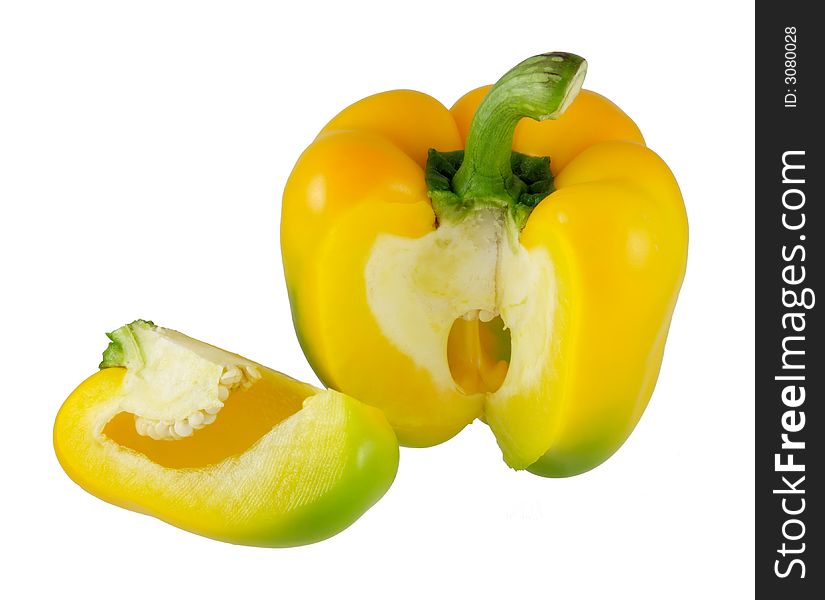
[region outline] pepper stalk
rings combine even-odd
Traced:
[[[540,121],[559,118],[574,100],[581,88],[586,72],[587,62],[581,57],[571,53],[553,52],[531,57],[510,70],[493,86],[477,109],[471,124],[464,151],[446,152],[430,151],[426,168],[428,191],[439,222],[460,220],[475,208],[497,208],[508,211],[520,230],[535,206],[554,190],[549,157],[534,157],[511,151],[516,126],[523,117]]]

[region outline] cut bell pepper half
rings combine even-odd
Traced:
[[[153,516],[185,530],[219,540],[239,544],[272,547],[296,546],[323,540],[348,527],[385,493],[395,478],[399,456],[396,436],[380,411],[333,390],[321,390],[246,359],[146,321],[136,321],[109,334],[112,341],[104,354],[101,370],[84,381],[67,399],[56,417],[53,442],[59,462],[70,477],[90,493],[112,504]]]
[[[531,57],[507,73],[494,85],[469,92],[449,110],[428,95],[405,89],[363,98],[334,117],[299,158],[282,195],[281,241],[285,274],[296,331],[313,369],[324,383],[383,409],[403,445],[430,446],[447,440],[476,418],[488,422],[509,465],[547,476],[569,476],[589,470],[613,454],[631,433],[651,397],[662,360],[667,333],[686,267],[688,228],[684,204],[676,180],[664,161],[647,147],[636,123],[607,98],[581,88],[587,64],[579,56],[557,52]]]

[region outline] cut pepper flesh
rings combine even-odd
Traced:
[[[135,338],[144,340],[122,365],[106,367],[82,383],[65,402],[55,421],[54,440],[57,456],[68,475],[89,492],[113,504],[149,514],[189,531],[228,542],[266,546],[289,546],[315,542],[339,532],[355,520],[385,493],[394,478],[399,457],[396,438],[381,412],[332,390],[323,391],[267,368],[172,331],[137,322],[127,327]],[[158,419],[159,411],[170,418],[192,413],[192,402],[205,405],[216,419],[183,436],[142,430],[141,419]],[[221,373],[230,372],[230,385],[238,377],[231,369],[239,364],[255,368],[256,375],[230,391],[217,411],[211,389],[221,384]],[[143,385],[126,385],[130,379],[143,379]],[[164,347],[171,337],[178,348]],[[163,389],[171,390],[164,403]],[[151,401],[147,401],[147,389],[152,391]]]

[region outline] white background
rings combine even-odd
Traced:
[[[753,16],[750,2],[417,2],[406,3],[226,2],[3,2],[0,11],[0,228],[3,392],[2,465],[2,597],[167,598],[321,597],[462,598],[538,597],[571,598],[748,598],[753,593]],[[487,427],[477,423],[437,449],[403,451],[396,483],[382,501],[340,536],[312,546],[282,551],[237,547],[193,536],[151,518],[115,508],[83,492],[62,473],[52,451],[51,428],[60,403],[79,382],[96,369],[107,331],[138,317],[151,319],[315,383],[294,336],[281,270],[278,231],[281,189],[298,155],[327,120],[348,104],[371,93],[400,87],[425,91],[449,105],[467,90],[492,81],[525,57],[553,49],[585,55],[591,65],[585,87],[609,96],[636,120],[648,142],[671,166],[683,190],[691,225],[689,264],[655,394],[634,435],[611,460],[590,473],[568,480],[550,480],[508,470]]]

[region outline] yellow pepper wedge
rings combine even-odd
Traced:
[[[101,370],[80,384],[61,407],[54,425],[54,447],[61,466],[76,483],[97,497],[121,507],[151,515],[187,531],[230,543],[269,547],[288,547],[316,542],[336,534],[354,522],[387,491],[396,474],[399,452],[395,435],[380,411],[331,390],[323,391],[238,356],[141,320],[114,331]]]
[[[545,476],[570,476],[589,470],[613,454],[633,430],[651,396],[661,364],[667,332],[686,267],[688,226],[680,190],[669,168],[645,143],[633,120],[603,96],[581,89],[586,61],[569,53],[551,53],[528,58],[495,84],[469,92],[449,110],[425,94],[404,90],[381,93],[357,102],[336,116],[301,155],[285,187],[280,232],[284,267],[296,331],[309,361],[323,382],[383,409],[403,445],[426,446],[446,441],[477,417],[488,422],[509,465]]]

